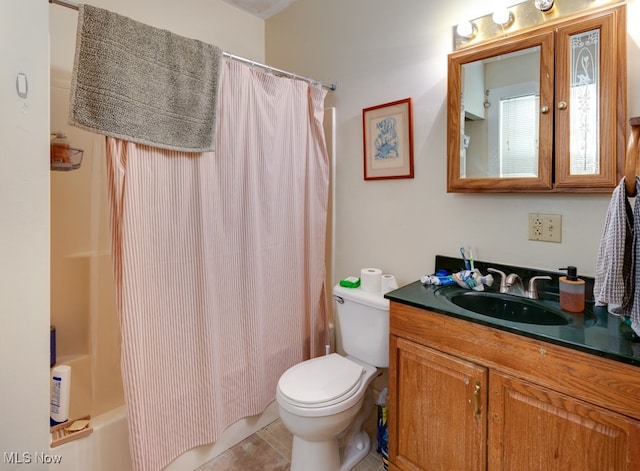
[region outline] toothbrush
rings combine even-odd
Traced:
[[[464,261],[465,268],[466,270],[470,270],[471,268],[471,266],[466,256],[464,247],[460,247],[460,252],[462,256],[463,261]]]
[[[472,249],[473,248],[469,247],[469,256],[470,268],[473,272],[474,268],[475,270],[474,265],[474,261]]]

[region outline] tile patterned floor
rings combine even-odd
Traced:
[[[290,471],[290,463],[292,436],[279,419],[233,447],[221,455],[199,467],[196,471],[285,471]],[[372,449],[365,459],[356,465],[352,471],[384,471],[381,459],[381,455],[376,452],[375,436],[373,436]],[[366,427],[372,437],[370,427]]]

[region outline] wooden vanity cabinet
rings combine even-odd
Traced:
[[[394,434],[390,431],[389,436],[396,446],[394,462],[403,470],[431,469],[477,471],[485,469],[486,453],[486,421],[482,419],[482,411],[486,410],[486,393],[481,395],[481,388],[487,384],[488,374],[487,369],[475,364],[401,338],[391,337],[391,351],[395,353],[393,365],[396,369],[396,382],[391,389],[395,407],[391,407],[396,425]]]
[[[631,471],[640,469],[640,368],[630,365],[391,301],[389,389],[389,454],[392,470],[530,471],[567,469]]]
[[[491,371],[489,382],[489,412],[488,469],[505,471],[514,470],[545,470],[578,469],[582,471],[625,470],[639,470],[638,448],[640,441],[640,423],[636,420],[614,412],[500,373]]]

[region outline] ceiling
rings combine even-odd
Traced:
[[[277,13],[295,1],[296,0],[224,0],[224,1],[258,17],[265,19]]]

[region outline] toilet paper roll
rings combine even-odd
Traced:
[[[380,292],[381,288],[382,271],[377,268],[363,268],[360,275],[361,281],[361,289],[368,292],[373,292],[375,293]]]
[[[383,295],[389,292],[398,288],[398,284],[395,276],[388,274],[384,274],[386,275],[382,275],[381,282],[381,291]]]

